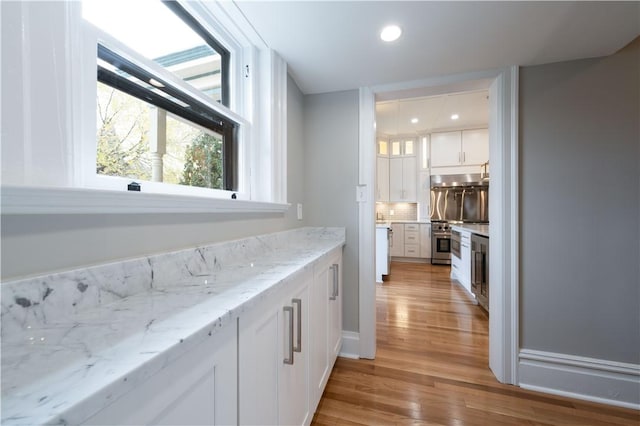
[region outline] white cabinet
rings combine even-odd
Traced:
[[[471,233],[466,231],[461,233],[461,242],[460,246],[461,258],[461,263],[459,271],[459,281],[466,290],[471,294],[471,243],[470,239],[471,237]]]
[[[414,138],[403,138],[405,139],[390,140],[390,150],[389,154],[391,157],[408,156],[416,156],[416,142]]]
[[[431,167],[441,167],[471,165],[480,165],[489,161],[489,137],[487,129],[475,129],[471,130],[431,133]]]
[[[336,255],[331,261],[331,273],[329,291],[330,295],[328,299],[329,301],[329,340],[330,364],[332,368],[341,349],[342,343],[342,282],[342,255]]]
[[[125,424],[148,425],[222,425],[237,424],[237,354],[236,321],[208,337],[195,348],[169,363],[160,371],[87,420],[84,424],[103,425]]]
[[[392,231],[390,247],[390,253],[392,257],[404,257],[404,224],[392,223],[391,226]]]
[[[489,134],[488,129],[476,129],[472,130],[466,130],[462,131],[462,142],[463,164],[468,165],[480,165],[489,161]]]
[[[257,424],[270,425],[287,424],[294,425],[309,424],[311,417],[309,393],[308,359],[309,347],[309,303],[308,292],[314,275],[309,271],[304,271],[292,279],[292,285],[278,291],[266,298],[239,319],[239,424]]]
[[[389,275],[389,269],[389,232],[387,227],[376,227],[376,282],[381,283],[383,282],[383,275]]]
[[[405,157],[391,158],[389,165],[389,202],[416,202],[417,198],[417,185],[416,162],[416,156],[412,157]]]
[[[420,224],[420,256],[418,257],[427,259],[431,258],[431,224]]]
[[[392,233],[392,244],[390,252],[392,257],[404,257],[417,259],[422,258],[426,259],[431,257],[431,224],[405,223],[391,223]]]
[[[239,319],[239,425],[306,425],[310,423],[341,347],[342,339],[342,250],[337,249],[315,265],[313,270],[306,269],[288,280],[287,284],[264,299]]]
[[[309,375],[310,389],[309,394],[311,411],[313,412],[319,402],[342,344],[342,258],[339,252],[329,258],[328,262],[317,265],[314,272],[314,279],[310,289],[309,326],[310,345],[309,350],[310,359],[309,366]]]
[[[443,167],[460,165],[461,161],[461,150],[462,136],[460,131],[451,132],[431,133],[431,167]]]
[[[419,224],[404,224],[404,257],[411,257],[415,258],[419,257],[420,249]]]
[[[460,229],[453,230],[460,233],[460,257],[458,257],[452,253],[451,258],[451,278],[457,280],[471,295],[471,233],[472,232]]]
[[[389,168],[390,166],[388,157],[378,156],[376,164],[376,201],[385,202],[389,202],[389,195],[390,173]]]

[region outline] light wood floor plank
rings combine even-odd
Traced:
[[[488,366],[488,315],[476,305],[463,288],[449,279],[449,267],[443,266],[393,262],[390,279],[377,287],[376,317],[377,321],[377,354],[375,360],[357,360],[338,358],[312,423],[317,426],[398,425],[462,425],[466,426],[505,425],[593,425],[640,426],[640,412],[535,392],[497,382]]]

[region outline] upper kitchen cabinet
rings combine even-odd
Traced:
[[[418,169],[422,171],[430,169],[430,158],[429,139],[429,135],[424,135],[419,138],[419,142],[418,165]]]
[[[416,157],[412,157],[391,158],[389,161],[389,202],[416,202],[417,198],[417,190]]]
[[[379,156],[383,156],[388,157],[389,155],[389,143],[388,141],[383,139],[379,139],[377,142],[377,155]]]
[[[463,164],[468,165],[480,165],[489,161],[489,134],[488,129],[475,129],[471,130],[466,130],[462,131],[462,142]]]
[[[388,202],[390,197],[390,170],[389,172],[390,164],[390,160],[386,157],[378,156],[376,166],[376,201],[381,202]]]
[[[488,129],[475,129],[471,130],[431,133],[431,167],[443,167],[473,165],[480,165],[489,161],[489,146]]]
[[[390,140],[390,157],[411,156],[415,157],[416,153],[416,142],[415,138],[406,138],[402,139]]]

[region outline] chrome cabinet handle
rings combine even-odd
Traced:
[[[284,358],[283,362],[284,364],[293,365],[294,361],[294,357],[293,336],[294,329],[293,316],[293,307],[289,306],[285,306],[282,311],[289,314],[289,336],[288,353],[288,357]]]
[[[335,288],[336,274],[336,264],[332,264],[330,268],[332,272],[332,288],[331,295],[329,298],[329,300],[336,300]]]
[[[334,269],[333,273],[334,293],[334,301],[339,295],[339,264],[335,264],[333,265]]]
[[[302,352],[302,346],[301,342],[302,338],[302,300],[297,298],[292,299],[292,304],[297,305],[297,324],[296,345],[292,347],[294,352]]]

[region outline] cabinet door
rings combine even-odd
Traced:
[[[390,174],[389,183],[389,201],[394,202],[403,202],[403,190],[404,192],[403,183],[403,158],[391,158],[389,161],[389,168]]]
[[[309,355],[310,397],[311,410],[315,410],[321,398],[322,394],[330,373],[329,352],[327,346],[329,339],[329,301],[331,284],[330,281],[331,276],[329,265],[323,262],[317,266],[314,272],[314,280],[310,287],[309,325],[310,347]]]
[[[420,258],[431,258],[431,225],[427,224],[420,224]]]
[[[283,312],[280,328],[282,337],[280,341],[280,354],[282,360],[290,356],[291,333],[289,321],[293,321],[293,344],[294,348],[292,365],[281,361],[279,366],[278,385],[278,425],[309,425],[311,419],[309,405],[309,378],[308,373],[309,349],[309,303],[308,290],[312,280],[312,274],[309,274],[307,279],[303,283],[295,292],[289,294],[281,303],[283,307],[288,305],[294,308],[292,312]]]
[[[461,259],[459,272],[459,281],[466,290],[471,293],[471,245],[470,240],[471,234],[467,232],[461,232]]]
[[[404,257],[404,224],[391,223],[392,233],[392,237],[390,245],[390,253],[392,257]]]
[[[280,366],[283,361],[279,341],[283,337],[280,332],[283,314],[279,299],[268,298],[245,315],[241,316],[239,322],[239,425],[278,425],[278,377]]]
[[[387,202],[389,201],[389,188],[390,180],[389,161],[390,161],[388,157],[383,157],[377,156],[376,181],[376,201]]]
[[[462,140],[463,162],[464,165],[479,165],[485,163],[489,160],[489,136],[488,129],[476,129],[474,130],[466,130],[462,132]]]
[[[342,341],[342,269],[342,257],[340,253],[332,259],[330,285],[329,292],[330,292],[329,303],[329,342],[330,364],[332,368],[341,349]]]
[[[404,157],[402,164],[403,169],[402,174],[403,194],[402,201],[407,202],[416,202],[417,198],[417,176],[416,157]]]
[[[419,215],[418,219],[421,221],[426,221],[430,219],[430,176],[428,171],[422,171],[424,172],[419,172],[417,193],[418,211]]]
[[[432,133],[430,142],[431,148],[431,167],[437,167],[456,166],[461,164],[461,131],[455,131],[451,132]]]
[[[237,351],[236,322],[232,323],[206,338],[198,346],[167,365],[159,372],[87,420],[84,424],[101,425],[131,424],[142,425],[220,425],[237,424]]]

